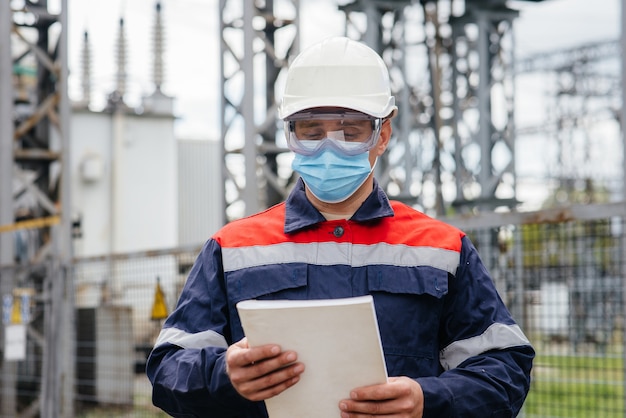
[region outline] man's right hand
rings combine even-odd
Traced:
[[[292,351],[282,352],[280,347],[276,345],[267,345],[250,348],[245,338],[227,348],[226,357],[227,373],[234,387],[241,396],[252,401],[261,401],[277,395],[298,382],[301,374],[304,370],[304,364],[296,362],[297,354]]]

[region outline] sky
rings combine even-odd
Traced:
[[[219,137],[219,53],[219,24],[220,16],[218,0],[161,0],[166,43],[165,50],[165,76],[164,93],[175,97],[175,110],[178,120],[176,128],[180,138],[214,139]],[[154,20],[155,0],[68,0],[70,79],[70,98],[79,99],[82,43],[84,30],[88,31],[92,54],[91,68],[93,105],[96,109],[103,106],[106,95],[114,89],[116,41],[120,16],[124,18],[127,39],[128,63],[128,93],[130,101],[138,101],[140,96],[150,94],[153,89],[151,81],[152,55],[152,28]],[[510,6],[520,10],[520,16],[515,22],[516,54],[520,56],[563,48],[598,40],[617,39],[620,35],[620,15],[619,0],[547,0],[539,3],[523,1],[512,2]],[[301,45],[305,46],[327,36],[341,34],[343,30],[342,13],[336,11],[336,3],[331,0],[301,0]]]

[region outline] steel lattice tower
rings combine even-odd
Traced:
[[[516,73],[518,77],[540,73],[547,79],[545,120],[538,126],[528,126],[518,129],[517,139],[522,142],[525,136],[540,133],[546,135],[552,148],[546,169],[545,181],[551,181],[553,186],[567,192],[578,190],[592,203],[598,187],[612,193],[621,194],[620,185],[624,185],[624,176],[619,177],[619,172],[609,172],[612,166],[608,165],[598,149],[602,149],[603,135],[597,128],[602,125],[618,128],[620,118],[619,111],[622,99],[617,61],[621,53],[621,46],[618,40],[591,43],[550,53],[543,53],[528,57],[516,63]]]
[[[69,177],[62,175],[69,160],[68,138],[70,109],[67,93],[67,0],[60,1],[61,12],[55,13],[49,10],[47,0],[2,2],[0,45],[1,60],[0,69],[0,226],[0,293],[10,298],[19,287],[33,290],[32,317],[26,325],[31,336],[29,346],[28,366],[41,382],[33,399],[17,402],[17,363],[0,358],[0,373],[3,377],[0,388],[0,413],[4,416],[29,416],[64,417],[73,415],[74,371],[74,294],[71,277],[71,230],[69,190]],[[39,232],[38,247],[31,253],[17,254],[15,246],[16,233],[25,229]]]
[[[278,202],[286,196],[289,180],[279,174],[280,158],[288,152],[277,139],[276,104],[274,87],[279,76],[287,64],[288,57],[294,54],[298,39],[297,19],[299,6],[298,0],[282,2],[280,15],[275,9],[273,0],[261,2],[253,0],[220,0],[221,22],[220,28],[221,36],[222,113],[221,136],[224,153],[224,164],[226,221],[242,214],[250,214]]]
[[[515,205],[515,181],[513,137],[513,53],[512,24],[518,13],[506,7],[504,0],[480,1],[399,1],[357,0],[339,8],[346,16],[345,36],[363,41],[379,52],[388,64],[399,109],[398,117],[394,121],[394,137],[387,153],[377,167],[379,181],[392,197],[406,202],[434,215],[442,215],[449,211],[490,210],[498,206]],[[294,177],[289,168],[280,166],[280,156],[286,152],[275,118],[276,108],[274,86],[287,61],[298,49],[298,2],[291,2],[291,8],[281,7],[281,13],[288,13],[287,17],[277,15],[272,1],[222,0],[220,6],[222,17],[222,136],[227,207],[235,208],[225,220],[253,212],[284,199]]]

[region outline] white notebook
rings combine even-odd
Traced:
[[[237,306],[244,332],[251,347],[272,343],[280,345],[283,350],[295,350],[298,354],[298,360],[306,366],[299,382],[279,395],[265,401],[270,418],[323,418],[340,416],[339,401],[348,398],[351,390],[358,387],[387,382],[387,374],[372,296],[367,295],[353,298],[314,300],[278,300],[272,301],[250,300],[239,302]]]

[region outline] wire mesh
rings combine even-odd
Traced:
[[[475,244],[489,269],[502,298],[535,347],[537,355],[532,374],[531,389],[522,412],[524,417],[623,417],[626,412],[624,405],[624,317],[623,288],[625,277],[625,218],[622,211],[607,215],[605,211],[598,211],[598,216],[545,221],[467,225],[463,228]],[[102,417],[106,416],[159,417],[168,416],[151,404],[151,385],[145,375],[145,360],[161,328],[163,319],[153,319],[154,304],[161,300],[171,313],[200,247],[189,248],[78,259],[74,263],[76,298],[76,370],[75,411],[77,417]],[[15,277],[21,289],[34,287],[37,295],[30,303],[25,360],[2,363],[0,393],[3,401],[15,399],[16,416],[0,412],[0,417],[29,416],[41,395],[42,353],[41,328],[45,314],[45,291],[42,280],[20,268],[0,268],[0,279],[9,274]],[[3,333],[4,338],[7,322],[5,309]]]

